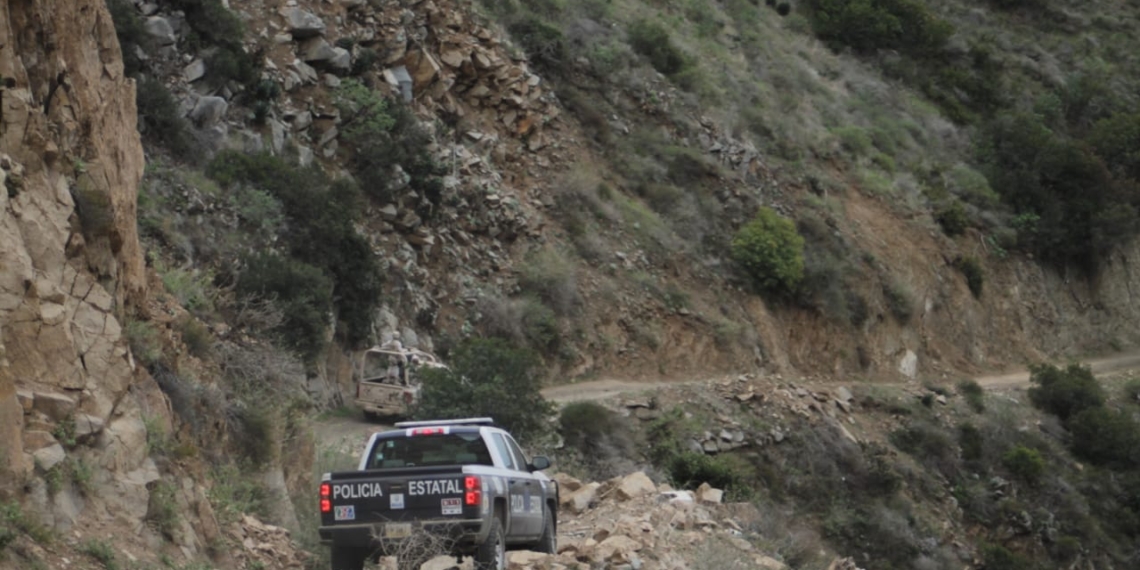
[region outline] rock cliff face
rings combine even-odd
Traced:
[[[153,381],[133,365],[122,332],[122,316],[140,306],[147,288],[135,221],[136,193],[145,160],[137,133],[134,83],[123,76],[122,60],[111,19],[102,0],[11,0],[0,4],[0,166],[4,192],[0,192],[0,451],[0,493],[12,498],[23,488],[47,522],[65,530],[89,508],[138,526],[146,513],[149,483],[159,474],[147,451],[143,409],[162,406],[162,395],[148,398]],[[98,499],[46,488],[41,475],[81,460],[88,469]],[[147,413],[161,417],[161,409]]]

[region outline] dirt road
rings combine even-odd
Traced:
[[[637,381],[614,379],[605,379],[553,386],[542,391],[546,399],[559,405],[570,402],[600,400],[623,394],[633,394],[670,386],[718,382],[730,376],[674,381]],[[353,456],[361,452],[360,448],[371,433],[389,428],[391,426],[377,422],[370,422],[361,417],[336,416],[320,421],[317,425],[318,436],[322,442],[332,442],[339,452]],[[1140,369],[1140,351],[1126,354],[1082,360],[1082,364],[1090,366],[1095,374],[1100,375]],[[987,389],[1000,390],[1029,386],[1029,371],[1024,369],[998,374],[991,374],[975,377],[975,381]]]

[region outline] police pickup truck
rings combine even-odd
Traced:
[[[395,423],[396,430],[373,433],[359,462],[358,470],[325,474],[319,487],[320,539],[331,548],[331,570],[362,570],[364,563],[382,556],[396,556],[399,568],[413,569],[435,555],[474,556],[476,569],[504,569],[506,549],[526,549],[549,553],[555,552],[558,497],[558,485],[540,471],[550,466],[548,458],[539,455],[528,461],[510,434],[494,425],[490,417],[473,419]]]

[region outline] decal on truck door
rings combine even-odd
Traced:
[[[390,495],[390,509],[395,510],[404,509],[404,495],[401,493],[394,493]]]

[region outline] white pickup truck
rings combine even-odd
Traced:
[[[320,540],[331,547],[331,570],[362,570],[364,563],[384,555],[396,556],[399,569],[415,568],[435,555],[474,556],[476,570],[505,569],[505,550],[517,548],[554,553],[559,499],[557,484],[540,471],[551,465],[546,457],[536,456],[528,460],[510,434],[494,425],[490,417],[469,419],[396,423],[398,429],[372,434],[357,470],[324,474],[319,488]]]

